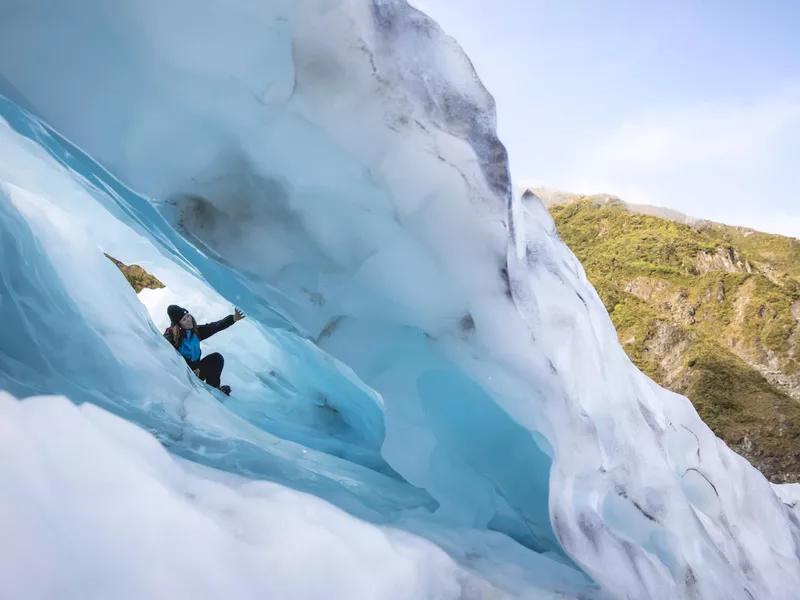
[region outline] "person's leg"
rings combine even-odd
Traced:
[[[206,382],[213,387],[220,387],[220,379],[224,364],[224,359],[222,355],[218,353],[212,353],[201,360],[199,364],[200,375],[200,379]]]

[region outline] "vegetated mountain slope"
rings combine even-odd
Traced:
[[[562,196],[547,203],[562,238],[579,258],[609,312],[625,351],[636,365],[661,385],[689,397],[702,417],[719,437],[775,482],[800,482],[800,366],[798,359],[800,336],[800,242],[794,239],[704,221],[674,220],[636,213],[624,203],[610,196]]]
[[[104,255],[115,264],[120,270],[124,276],[131,285],[137,294],[144,289],[160,289],[165,286],[154,276],[149,273],[139,265],[127,265],[107,254]]]

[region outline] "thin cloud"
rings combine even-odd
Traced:
[[[796,192],[800,187],[800,175],[790,167],[800,143],[800,85],[782,87],[751,102],[718,102],[638,115],[608,129],[606,135],[595,133],[575,142],[576,150],[549,182],[551,186],[579,193],[610,193],[630,202],[673,208],[692,216],[771,232],[800,237],[800,218],[797,214]]]
[[[800,87],[793,86],[751,104],[705,103],[675,111],[640,115],[622,123],[605,138],[584,146],[579,162],[593,165],[593,170],[629,171],[639,174],[665,174],[712,161],[754,158],[767,149],[772,141],[788,127],[800,124]]]

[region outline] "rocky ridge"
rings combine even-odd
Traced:
[[[544,198],[561,236],[579,258],[614,322],[621,342],[632,361],[659,384],[689,397],[714,432],[776,483],[800,481],[800,242],[794,239],[690,218],[664,209],[645,210],[608,195],[584,196],[561,193]],[[528,191],[526,201],[539,201]]]

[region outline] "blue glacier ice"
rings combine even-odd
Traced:
[[[402,0],[118,0],[8,0],[0,9],[0,389],[10,393],[0,399],[0,519],[14,541],[0,555],[0,577],[16,597],[499,598],[793,598],[800,583],[800,525],[787,488],[777,490],[711,433],[686,399],[658,388],[628,361],[599,299],[538,199],[514,197],[504,148],[496,136],[494,103],[458,46],[432,21]],[[201,318],[218,318],[238,305],[249,318],[207,343],[227,356],[224,379],[236,390],[229,400],[195,379],[161,335],[169,302],[188,306]],[[168,286],[136,295],[103,252],[146,266]]]

